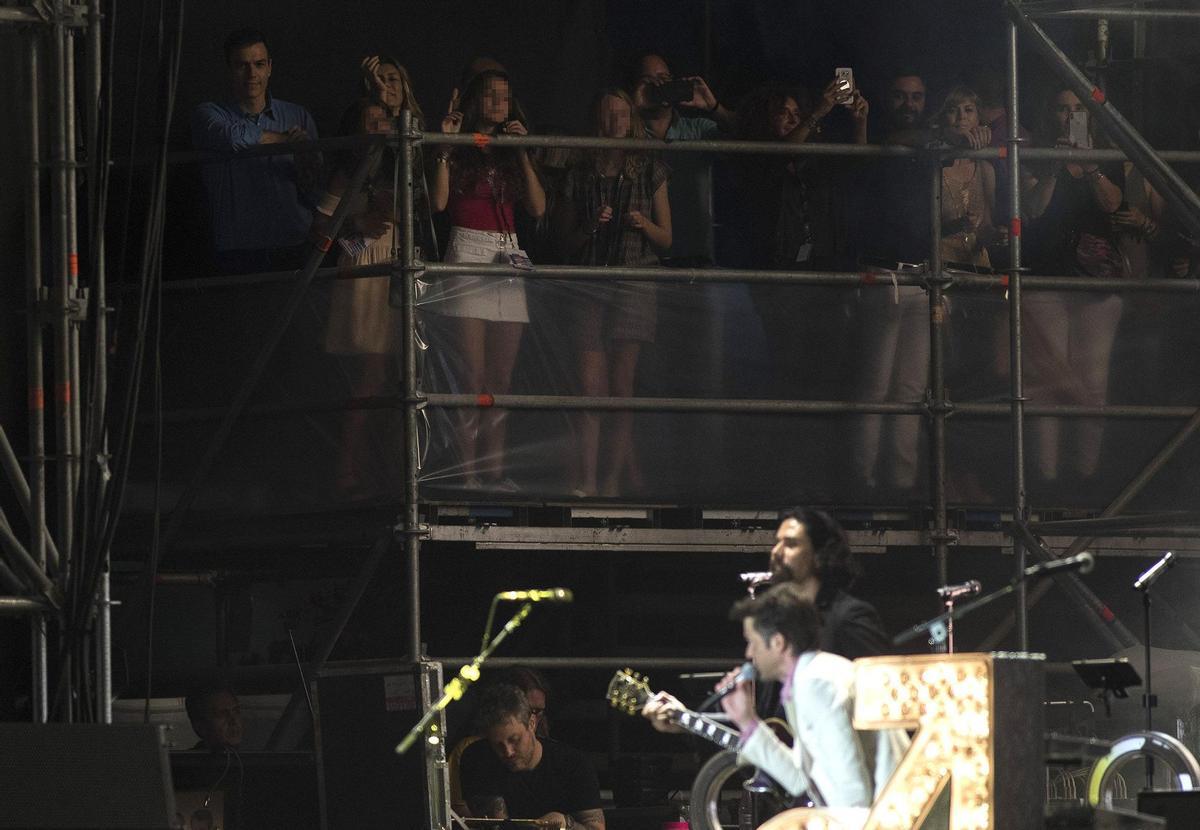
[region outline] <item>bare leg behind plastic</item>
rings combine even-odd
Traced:
[[[497,395],[507,395],[511,388],[512,376],[525,327],[525,323],[487,321],[485,325],[486,345],[484,360],[484,391]],[[484,410],[479,422],[477,469],[483,484],[500,482],[505,478],[507,411],[500,408],[492,407]]]
[[[610,427],[608,445],[609,464],[602,493],[607,496],[622,496],[622,486],[626,481],[635,489],[641,489],[640,467],[636,462],[633,444],[633,411],[615,411],[610,413]],[[632,340],[615,340],[611,347],[610,394],[614,397],[632,397],[640,351],[640,343]]]
[[[602,397],[609,395],[609,376],[608,357],[604,349],[602,337],[603,312],[601,304],[588,294],[586,288],[581,288],[577,296],[572,296],[571,301],[575,308],[572,324],[572,338],[576,364],[579,395]],[[575,431],[575,449],[568,454],[568,475],[569,489],[576,496],[595,496],[598,491],[598,462],[602,412],[581,410],[572,414],[571,421]]]
[[[486,367],[485,358],[487,344],[486,331],[487,322],[477,318],[449,317],[448,319],[460,372],[459,388],[470,395],[484,392]],[[477,460],[480,426],[480,410],[471,406],[458,409],[459,417],[457,433],[455,437],[465,486],[477,487],[479,483]]]
[[[598,464],[601,421],[602,413],[595,411],[579,411],[575,418],[577,429],[577,448],[573,456],[575,468],[571,476],[572,488],[576,495],[593,496],[598,492]],[[602,351],[587,348],[579,353],[579,373],[581,394],[590,397],[603,397],[609,395],[607,355]]]

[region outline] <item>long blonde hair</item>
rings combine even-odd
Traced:
[[[612,86],[601,89],[594,98],[591,107],[591,132],[593,136],[601,137],[604,131],[604,127],[602,111],[604,98],[613,97],[625,102],[630,108],[630,127],[624,138],[643,138],[645,134],[643,122],[630,94],[623,88]],[[625,151],[625,176],[637,176],[643,171],[649,161],[648,153],[637,151]],[[602,165],[605,157],[605,150],[596,149],[585,152],[593,167],[597,169]]]
[[[379,60],[380,65],[387,65],[396,68],[401,78],[401,89],[403,97],[402,109],[408,109],[412,114],[414,122],[423,127],[423,113],[414,92],[410,76],[406,68],[397,60],[391,57],[381,56]],[[364,79],[364,83],[367,93],[374,96],[374,91],[368,81]]]

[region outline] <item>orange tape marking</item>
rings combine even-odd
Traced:
[[[65,404],[71,402],[71,385],[69,381],[64,383],[58,384],[55,386],[57,400],[61,403]]]
[[[482,149],[490,143],[491,135],[476,132],[473,137],[474,143],[478,149]]]
[[[42,387],[38,386],[36,387],[29,387],[28,394],[28,406],[30,411],[34,412],[44,410],[44,391]]]
[[[481,393],[477,395],[477,406],[486,408],[494,406],[494,396],[489,393]]]
[[[1099,104],[1105,103],[1106,97],[1104,91],[1098,87],[1094,87],[1091,93],[1092,100]]]
[[[1015,237],[1021,237],[1022,221],[1020,217],[1015,217],[1010,220],[1010,236]]]
[[[79,262],[77,253],[70,253],[68,261],[69,263],[69,273],[72,278],[77,278],[79,274]]]

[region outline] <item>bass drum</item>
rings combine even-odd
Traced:
[[[743,830],[751,830],[773,816],[789,808],[791,799],[779,793],[772,784],[763,784],[764,776],[760,776],[753,765],[738,763],[737,753],[732,750],[723,750],[713,755],[700,769],[692,785],[690,796],[690,830],[723,830],[723,827],[736,826]]]

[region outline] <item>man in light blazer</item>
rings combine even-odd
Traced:
[[[740,759],[763,770],[794,796],[806,795],[817,807],[869,807],[880,793],[908,747],[909,739],[903,730],[860,731],[853,729],[854,667],[850,660],[818,650],[819,624],[817,609],[793,582],[776,586],[755,598],[745,598],[734,605],[730,617],[742,623],[746,644],[745,659],[752,661],[760,678],[783,682],[782,697],[786,717],[795,737],[789,748],[756,715],[752,682],[744,679],[720,703],[741,733]],[[642,711],[659,731],[675,731],[673,720],[681,703],[662,692],[649,700]],[[736,670],[721,681],[723,685],[738,675]]]

